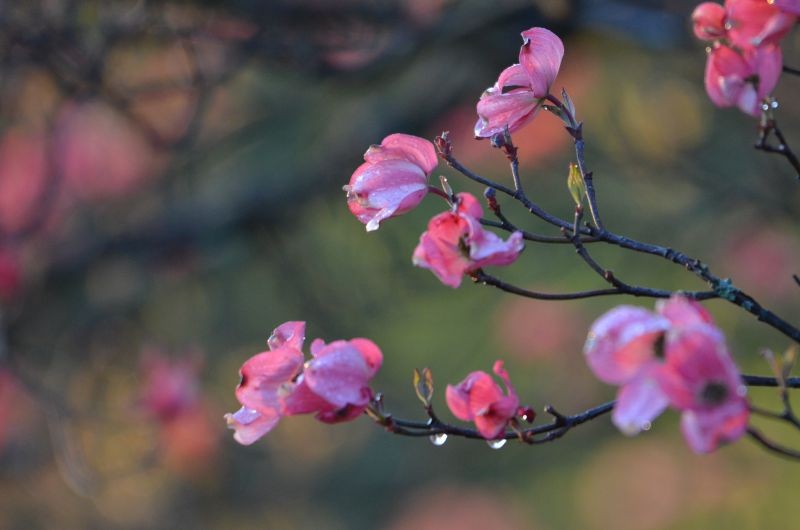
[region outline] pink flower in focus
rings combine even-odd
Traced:
[[[756,117],[760,115],[762,102],[774,89],[781,73],[782,65],[782,56],[780,48],[774,45],[766,45],[748,48],[741,51],[724,45],[719,45],[710,52],[706,66],[705,79],[706,90],[713,103],[720,107],[738,106],[743,112]]]
[[[474,129],[475,137],[486,138],[503,132],[507,126],[510,132],[516,131],[532,120],[543,100],[549,93],[549,89],[558,73],[564,52],[563,43],[555,34],[545,28],[531,28],[521,34],[524,42],[519,55],[519,63],[506,68],[500,75],[496,83],[484,92],[477,105],[478,120]]]
[[[454,212],[444,212],[432,218],[428,225],[428,230],[421,235],[420,241],[413,254],[412,260],[414,265],[431,270],[443,284],[455,288],[459,286],[463,276],[488,265],[508,265],[516,260],[524,246],[521,232],[513,232],[505,242],[494,233],[484,230],[479,221],[482,215],[482,209],[475,197],[467,193],[458,193],[459,202]]]
[[[312,359],[303,366],[303,355],[301,350],[304,340],[305,322],[287,322],[276,329],[268,342],[270,349],[247,360],[240,371],[242,379],[236,391],[237,398],[243,407],[235,413],[225,415],[229,426],[236,431],[233,437],[241,444],[250,445],[273,428],[282,416],[316,413],[316,418],[328,424],[354,419],[363,412],[373,396],[368,383],[382,365],[382,353],[372,341],[361,338],[335,341],[326,345],[320,338],[311,343]]]
[[[777,44],[785,37],[795,24],[796,17],[782,11],[775,6],[771,0],[727,0],[725,4],[727,36],[734,45],[744,49],[765,44]]]
[[[708,452],[717,448],[720,443],[733,441],[742,435],[748,419],[748,410],[738,372],[725,347],[723,334],[714,325],[709,313],[697,303],[679,295],[657,304],[657,314],[632,306],[618,306],[600,317],[591,327],[584,351],[590,368],[601,381],[620,386],[612,420],[624,434],[633,435],[646,428],[669,405],[683,412],[682,421],[684,437],[695,452]]]
[[[691,16],[694,32],[697,37],[702,40],[716,40],[725,36],[726,32],[725,24],[727,15],[724,7],[720,4],[713,2],[704,2],[696,7]]]
[[[485,439],[490,440],[500,437],[504,432],[507,424],[516,414],[519,407],[519,398],[511,385],[508,373],[503,366],[503,362],[498,360],[493,367],[493,372],[502,379],[506,387],[506,392],[485,372],[479,371],[472,372],[461,382],[457,386],[448,385],[446,391],[446,400],[449,408],[455,417],[463,421],[474,421],[478,431]]]
[[[425,139],[405,134],[393,134],[386,137],[381,144],[371,146],[364,155],[365,162],[353,174],[348,185],[344,186],[350,211],[365,225],[368,232],[379,229],[380,222],[388,218],[406,213],[418,205],[428,192],[428,177],[437,165],[437,156],[433,144]]]
[[[224,415],[229,427],[235,431],[234,438],[243,445],[250,445],[274,428],[281,416],[281,405],[278,393],[293,380],[302,371],[303,355],[301,350],[305,337],[305,322],[286,322],[274,330],[268,341],[269,350],[258,354],[247,360],[240,370],[240,382],[236,389],[236,397],[242,406],[237,412]]]
[[[714,326],[702,325],[671,331],[670,345],[666,352],[666,363],[660,374],[660,386],[673,407],[682,411],[681,426],[685,439],[696,453],[707,453],[716,449],[719,445],[737,440],[745,433],[749,417],[749,408],[745,398],[746,388],[742,383],[739,373],[727,350],[723,335]]]

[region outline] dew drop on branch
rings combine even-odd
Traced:
[[[446,443],[448,436],[444,433],[436,433],[438,434],[433,434],[429,436],[430,442],[435,446],[442,446]]]
[[[505,439],[498,439],[496,440],[487,440],[487,445],[491,448],[496,450],[500,449],[506,444],[507,440]]]

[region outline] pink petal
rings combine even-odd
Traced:
[[[244,363],[240,371],[241,380],[236,390],[236,396],[240,403],[246,407],[264,412],[278,407],[277,389],[283,384],[292,380],[302,368],[303,362],[302,352],[288,347],[272,351],[263,352],[252,357]]]
[[[313,340],[310,346],[310,352],[313,357],[318,356],[319,352],[323,351],[326,345],[325,341],[319,338]]]
[[[762,45],[755,49],[755,69],[758,75],[758,99],[762,100],[773,92],[778,82],[782,72],[782,58],[781,47],[774,45]]]
[[[727,34],[734,45],[746,49],[766,43],[777,43],[790,31],[794,21],[792,17],[783,13],[776,7],[766,0],[727,0],[726,7],[730,29]]]
[[[695,8],[691,17],[693,24],[693,29],[696,36],[702,40],[715,40],[724,36],[726,32],[725,28],[726,14],[725,8],[720,4],[713,2],[703,2]]]
[[[267,341],[270,350],[276,350],[283,347],[284,345],[299,351],[303,350],[302,349],[305,337],[305,322],[301,321],[292,321],[279,325],[273,332]]]
[[[306,383],[304,375],[301,375],[295,384],[287,388],[285,392],[281,392],[280,399],[281,413],[288,416],[293,415],[315,413],[324,409],[331,409],[332,407],[330,403],[309,389]]]
[[[365,161],[374,163],[384,160],[399,158],[414,162],[427,176],[437,167],[438,161],[434,145],[426,139],[406,134],[398,133],[387,136],[379,146],[371,146],[364,155]]]
[[[369,370],[369,378],[373,377],[381,367],[383,359],[382,353],[378,346],[371,340],[362,338],[354,338],[349,341],[351,345],[357,349],[366,363]]]
[[[428,230],[421,235],[419,243],[414,252],[412,259],[413,265],[431,270],[442,283],[455,289],[460,285],[462,278],[470,263],[461,245],[462,237],[466,235],[467,229],[467,224],[459,215],[449,212],[445,212],[434,217],[429,221]]]
[[[710,52],[707,60],[705,74],[705,85],[707,93],[714,104],[720,107],[728,107],[734,105],[745,85],[745,79],[753,73],[741,55],[728,46],[718,46]]]
[[[703,389],[710,383],[724,385],[728,400],[740,394],[742,385],[738,371],[727,350],[722,333],[715,326],[703,325],[684,329],[672,330],[667,336],[665,348],[666,362],[659,376],[662,389],[669,399],[672,406],[681,410],[703,408],[710,405],[703,401]]]
[[[250,445],[256,441],[275,427],[280,419],[280,415],[273,411],[262,413],[256,410],[243,407],[234,413],[229,413],[225,415],[228,427],[234,430],[234,439],[239,443],[243,445]]]
[[[522,233],[518,231],[511,234],[505,242],[494,233],[484,229],[476,219],[468,219],[470,229],[466,240],[469,250],[469,257],[472,262],[468,270],[476,270],[483,267],[493,265],[500,266],[512,264],[518,258],[524,247]]]
[[[684,327],[699,324],[713,324],[713,319],[711,315],[701,304],[682,295],[678,294],[673,296],[667,300],[659,300],[656,304],[656,312],[670,321],[672,326]]]
[[[417,206],[427,194],[428,190],[427,176],[419,166],[405,159],[388,159],[377,162],[365,162],[352,174],[350,184],[346,187],[348,206],[351,211],[361,222],[366,224],[368,231],[376,230],[384,219],[406,213]]]
[[[544,28],[532,28],[522,33],[524,43],[520,51],[519,62],[526,70],[534,96],[538,98],[543,98],[547,96],[551,85],[557,76],[564,53],[563,43],[558,36]]]
[[[472,194],[465,192],[457,193],[458,202],[457,213],[479,219],[483,216],[483,211],[480,203]]]
[[[666,408],[669,401],[660,388],[658,381],[652,375],[654,370],[658,369],[659,365],[654,362],[653,369],[648,369],[620,388],[612,416],[613,423],[625,434],[631,436],[648,429],[652,423]]]
[[[357,405],[367,405],[370,396],[364,392],[373,373],[359,350],[347,341],[334,341],[328,345],[313,359],[307,364],[304,374],[304,379],[310,390],[331,404],[335,408],[342,408],[348,404]]]
[[[499,415],[483,415],[475,417],[474,421],[477,429],[483,438],[490,440],[500,437],[504,432],[509,419]]]
[[[512,134],[521,128],[533,119],[539,107],[540,99],[535,96],[531,90],[526,89],[516,90],[503,94],[498,88],[494,87],[484,92],[477,105],[477,113],[479,117],[474,130],[475,137],[486,138],[505,131],[506,126]]]
[[[482,372],[474,372],[469,375],[462,382],[455,386],[451,385],[447,385],[446,392],[446,402],[452,414],[457,418],[463,421],[470,421],[474,418],[469,405],[469,389],[471,386],[471,381],[476,375]]]
[[[531,86],[526,69],[520,64],[514,64],[501,72],[495,85],[501,93],[508,91],[505,89],[524,88]]]
[[[610,384],[624,384],[632,380],[643,367],[655,359],[655,343],[670,326],[669,321],[642,308],[631,306],[618,306],[603,315],[592,324],[583,350],[590,368],[599,379]]]
[[[749,417],[749,411],[745,400],[739,399],[731,402],[725,406],[709,410],[688,410],[683,412],[681,419],[681,429],[686,440],[693,452],[704,454],[716,450],[721,444],[734,442],[745,434]]]
[[[484,372],[478,372],[476,376],[472,379],[469,391],[469,408],[473,417],[477,417],[488,413],[493,404],[505,397],[504,393],[497,383],[490,376]]]
[[[340,409],[320,411],[315,417],[318,420],[322,422],[331,424],[349,421],[357,418],[362,415],[366,407],[366,406],[345,405],[345,407]]]

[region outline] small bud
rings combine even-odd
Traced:
[[[792,345],[784,352],[783,357],[782,376],[784,381],[788,379],[796,363],[798,354],[798,350],[796,345]]]
[[[576,110],[573,102],[568,94],[564,88],[562,88],[562,95],[563,103],[570,116],[574,120],[576,117]]]
[[[448,180],[445,176],[441,175],[439,176],[441,186],[446,195],[449,197],[451,204],[455,205],[457,203],[457,199],[454,191],[450,185]]]
[[[413,382],[416,394],[419,399],[427,409],[430,407],[434,390],[432,374],[430,370],[426,366],[421,372],[415,368],[413,375]]]
[[[583,197],[586,193],[585,186],[583,179],[577,164],[570,162],[569,167],[567,185],[569,191],[577,207],[581,206]]]

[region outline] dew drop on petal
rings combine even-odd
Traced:
[[[737,395],[741,397],[742,397],[746,396],[747,392],[747,387],[744,385],[739,385],[736,390]]]
[[[652,425],[650,422],[644,422],[641,426],[642,431],[648,431],[651,429]]]
[[[446,443],[448,436],[444,433],[438,433],[429,436],[430,442],[435,446],[442,446]]]
[[[496,450],[500,449],[506,444],[507,440],[505,439],[498,439],[496,440],[487,440],[487,445],[491,448]]]

